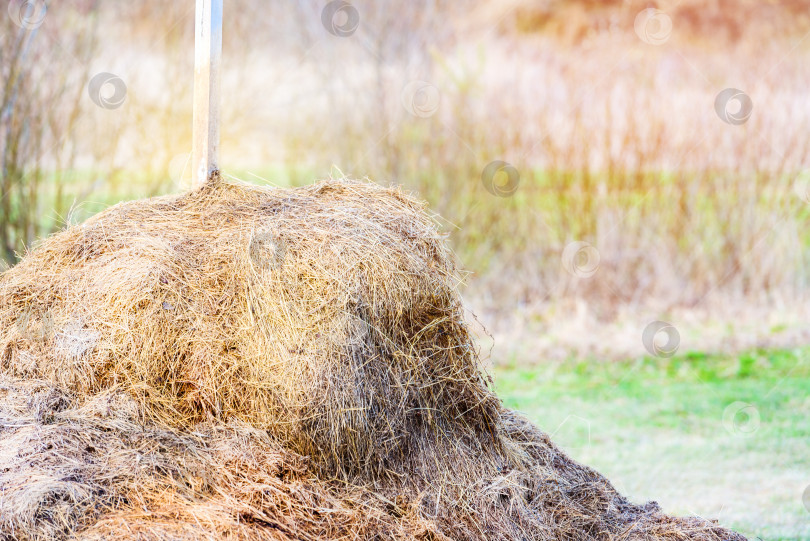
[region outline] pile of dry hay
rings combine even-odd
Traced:
[[[167,539],[190,538],[325,539],[662,539],[740,540],[745,538],[702,518],[668,518],[655,503],[632,505],[600,474],[567,458],[541,431],[501,405],[483,376],[457,292],[458,275],[442,237],[420,203],[401,192],[362,182],[327,180],[302,189],[268,189],[217,182],[195,192],[117,205],[85,222],[53,236],[0,277],[0,539]]]

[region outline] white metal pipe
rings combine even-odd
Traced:
[[[222,44],[222,24],[223,0],[196,0],[195,35],[195,69],[193,99],[193,120],[192,187],[198,187],[205,183],[218,168],[220,92],[220,68]]]

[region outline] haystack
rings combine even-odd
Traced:
[[[596,472],[569,459],[541,431],[500,403],[483,372],[458,294],[459,276],[442,236],[422,204],[401,191],[350,180],[328,180],[300,189],[274,189],[215,182],[191,193],[121,204],[49,238],[0,278],[0,537],[11,539],[194,539],[201,538],[284,539],[658,539],[741,540],[745,538],[702,518],[671,518],[654,503],[632,505]]]

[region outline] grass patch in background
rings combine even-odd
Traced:
[[[494,369],[495,388],[508,407],[522,411],[574,457],[603,473],[635,501],[656,499],[667,512],[711,516],[753,538],[794,540],[810,538],[810,511],[802,505],[802,493],[810,480],[810,348],[786,351],[753,351],[737,356],[711,355],[693,352],[670,359],[645,358],[612,363],[574,361],[545,365],[528,365],[513,360]]]

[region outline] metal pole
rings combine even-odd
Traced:
[[[223,0],[196,0],[195,35],[195,71],[193,97],[193,123],[192,186],[196,188],[204,184],[218,169],[220,91],[220,67],[222,43],[222,22]]]

